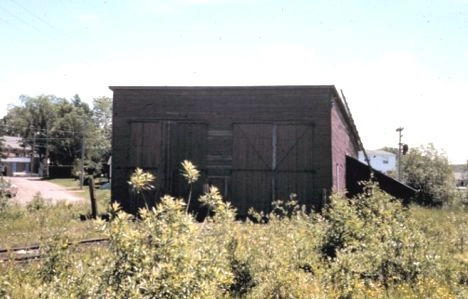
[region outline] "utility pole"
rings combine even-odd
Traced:
[[[35,150],[36,138],[34,128],[33,131],[33,141],[31,155],[31,166],[30,173],[32,174],[34,171],[34,164]]]
[[[81,144],[81,155],[80,172],[80,189],[83,189],[84,181],[84,160],[85,152],[84,154],[85,147],[85,143],[84,132],[82,133]]]
[[[48,178],[49,176],[49,151],[48,134],[48,130],[46,125],[46,140],[45,157],[45,177]]]
[[[400,127],[396,129],[396,133],[397,131],[399,134],[398,152],[398,157],[397,155],[398,163],[398,180],[401,181],[401,163],[402,145],[403,145],[401,141],[402,139],[402,131],[405,129],[402,127]]]

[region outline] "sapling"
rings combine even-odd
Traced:
[[[182,167],[181,172],[184,177],[185,177],[190,188],[189,191],[188,199],[187,200],[186,213],[188,213],[192,194],[193,183],[194,183],[198,180],[200,176],[200,172],[199,171],[193,163],[187,160],[183,160],[185,161],[181,162]]]

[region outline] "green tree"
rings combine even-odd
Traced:
[[[455,185],[453,171],[446,156],[435,148],[433,144],[429,144],[418,148],[413,148],[404,156],[402,156],[402,171],[403,181],[412,187],[419,190],[417,197],[418,202],[425,205],[444,205],[449,204],[454,200],[455,192]]]
[[[94,130],[90,136],[90,140],[92,143],[89,148],[90,154],[90,159],[98,163],[106,163],[110,155],[111,151],[112,125],[112,99],[108,97],[99,97],[94,99],[93,100],[93,107],[92,111],[94,124]]]
[[[3,120],[7,128],[7,133],[11,135],[18,135],[24,138],[25,143],[32,147],[41,162],[47,159],[48,132],[53,126],[57,118],[57,114],[55,108],[56,104],[62,100],[52,95],[42,95],[35,97],[23,96],[19,97],[22,105],[11,108]]]
[[[93,100],[93,118],[96,124],[102,131],[105,138],[110,139],[111,137],[112,115],[112,99],[108,97],[99,97],[94,99]]]
[[[92,108],[77,95],[69,100],[51,95],[42,95],[37,97],[21,96],[21,105],[12,107],[4,118],[6,134],[22,136],[26,143],[32,147],[42,163],[49,159],[52,164],[65,165],[71,165],[81,158],[82,145],[84,140],[85,164],[91,169],[99,170],[103,161],[107,161],[110,153],[111,121],[112,116],[111,109],[111,99],[104,97],[94,99],[94,107]]]
[[[87,136],[89,131],[93,130],[93,123],[88,121],[93,116],[87,104],[77,100],[77,96],[70,102],[66,100],[59,102],[56,107],[58,116],[53,128],[50,133],[52,149],[51,152],[51,158],[53,162],[57,164],[70,165],[77,159],[81,157],[82,136]]]

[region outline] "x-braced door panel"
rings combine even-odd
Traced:
[[[271,210],[271,201],[279,199],[287,199],[293,193],[297,194],[297,198],[302,204],[307,204],[313,194],[314,188],[313,146],[314,142],[314,127],[310,124],[234,124],[233,129],[233,168],[232,179],[233,199],[241,214],[245,215],[250,207],[267,212]]]

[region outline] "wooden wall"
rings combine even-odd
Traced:
[[[185,196],[188,190],[179,174],[180,162],[186,159],[193,161],[202,171],[202,178],[195,188],[194,196],[201,194],[204,183],[218,186],[226,198],[238,208],[240,214],[245,215],[250,207],[269,211],[272,199],[286,199],[292,193],[296,193],[300,202],[309,206],[321,207],[323,190],[330,190],[332,186],[332,146],[331,119],[332,99],[337,97],[335,86],[274,86],[270,87],[110,87],[114,92],[112,187],[112,199],[121,203],[125,210],[133,213],[142,203],[131,200],[127,180],[136,166],[152,171],[157,177],[157,189],[147,196],[155,199],[166,193],[178,196]]]

